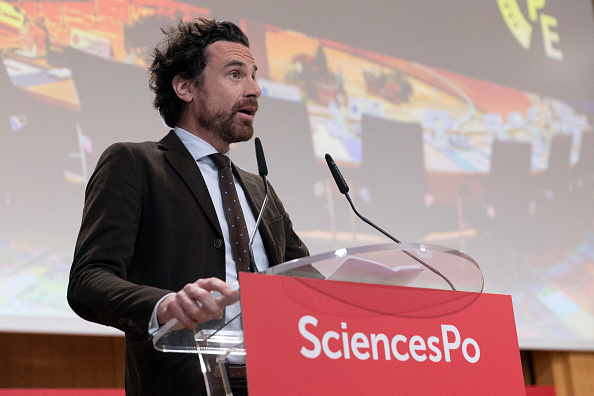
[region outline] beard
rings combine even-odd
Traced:
[[[238,110],[248,105],[258,108],[257,99],[247,98],[236,103],[230,111],[215,111],[209,108],[208,103],[202,99],[199,108],[198,121],[202,127],[214,136],[230,144],[247,141],[251,139],[254,133],[253,124],[253,120],[236,120]]]

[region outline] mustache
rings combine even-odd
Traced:
[[[233,112],[238,111],[242,109],[249,108],[253,108],[255,113],[258,109],[258,103],[257,99],[253,98],[246,98],[236,102],[236,103],[233,108]]]

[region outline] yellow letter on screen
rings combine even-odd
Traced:
[[[543,8],[545,5],[545,0],[527,0],[527,4],[529,16],[529,19],[534,22],[538,20],[538,10]]]
[[[558,24],[556,18],[545,14],[541,14],[540,16],[542,33],[545,50],[546,55],[551,58],[559,60],[563,60],[563,53],[558,49],[553,47],[553,43],[558,43],[560,40],[558,33],[551,30],[551,27],[555,28]]]

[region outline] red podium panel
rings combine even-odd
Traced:
[[[331,394],[350,395],[372,394],[447,395],[526,395],[524,385],[512,305],[511,296],[358,283],[240,273],[245,345],[247,356],[249,390],[251,395],[277,395]]]

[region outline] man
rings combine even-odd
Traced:
[[[82,223],[76,247],[68,291],[68,301],[73,310],[84,319],[118,328],[126,333],[126,391],[128,395],[206,395],[198,360],[194,355],[160,353],[154,350],[150,335],[162,324],[176,317],[186,328],[195,328],[200,323],[223,316],[224,306],[238,297],[227,284],[237,279],[236,254],[231,248],[229,227],[225,218],[217,171],[209,154],[227,153],[231,143],[249,140],[253,134],[253,119],[258,107],[257,100],[261,92],[255,80],[256,68],[247,37],[232,23],[200,19],[168,28],[164,47],[155,49],[151,71],[151,89],[157,94],[154,103],[168,125],[175,128],[159,142],[121,143],[111,146],[103,154],[87,187]],[[273,188],[254,244],[255,261],[260,269],[306,255],[308,251],[293,230],[290,220]],[[264,201],[264,185],[259,177],[232,166],[238,196],[249,233],[255,225],[255,216]],[[213,299],[212,291],[220,292],[221,296]]]

